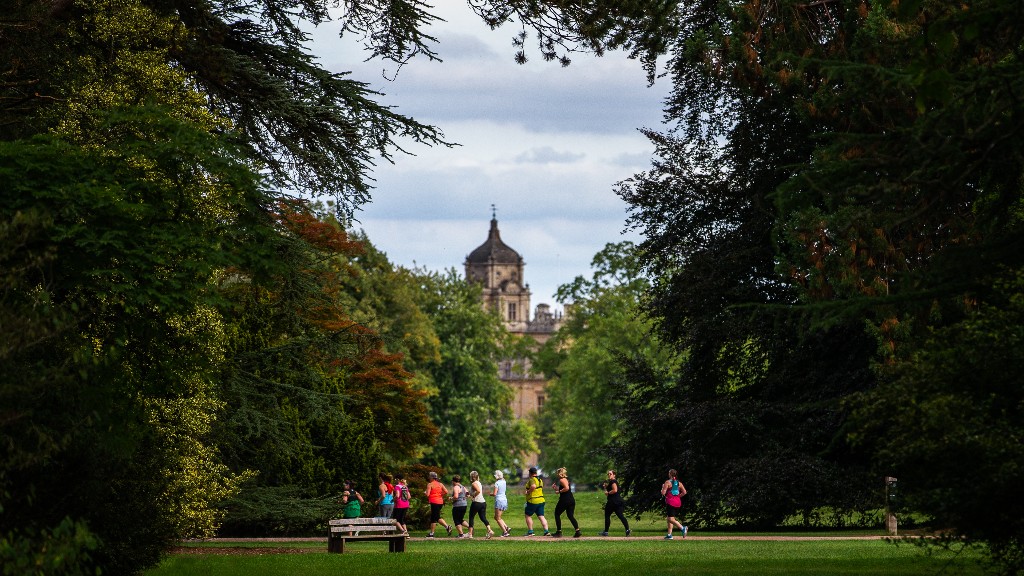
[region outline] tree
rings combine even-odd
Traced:
[[[76,533],[74,542],[99,547],[66,552],[82,564],[65,566],[70,571],[87,568],[93,561],[112,573],[128,573],[155,561],[170,542],[181,535],[207,533],[217,521],[211,503],[236,489],[238,480],[225,472],[204,437],[217,406],[212,373],[222,351],[209,278],[211,268],[258,256],[260,247],[246,253],[223,248],[250,231],[239,222],[261,213],[253,177],[232,148],[153,109],[111,117],[108,128],[113,136],[103,149],[87,150],[51,137],[1,145],[0,170],[4,193],[4,330],[24,326],[25,332],[12,332],[3,352],[4,403],[2,494],[4,512],[1,534],[15,545],[6,551],[46,555],[48,534]],[[25,559],[3,558],[12,567]],[[218,183],[219,194],[202,194]],[[142,164],[140,149],[149,152]]]
[[[595,46],[615,45],[619,29],[638,46],[651,37],[662,37],[675,90],[665,109],[672,126],[667,134],[650,133],[660,155],[652,170],[625,183],[620,191],[632,207],[631,222],[646,231],[647,268],[657,280],[651,301],[661,329],[689,355],[682,383],[696,401],[761,388],[760,396],[783,384],[761,369],[784,373],[800,366],[787,360],[787,351],[809,342],[823,355],[846,354],[843,338],[855,338],[846,368],[855,371],[854,386],[824,388],[834,402],[879,382],[863,370],[873,359],[903,367],[936,353],[928,334],[964,322],[986,303],[1002,306],[992,287],[1020,270],[1019,221],[1022,157],[1018,134],[1021,127],[1021,5],[1014,2],[979,2],[963,5],[917,0],[895,4],[793,3],[673,4],[669,20],[643,20],[594,5],[511,4],[526,17],[553,23],[542,38],[598,37]],[[658,400],[663,379],[637,365],[636,380],[645,400]],[[787,387],[806,396],[818,388],[820,379],[801,377]],[[843,409],[829,427],[838,443],[844,442]],[[880,350],[865,343],[857,325],[866,319]],[[618,21],[618,25],[588,28],[582,22],[601,17]],[[955,487],[962,478],[947,468],[938,482]],[[1007,571],[1019,570],[1019,555],[1002,554]],[[967,412],[957,425],[972,431],[979,423]],[[976,524],[964,521],[961,536],[980,535]],[[1009,524],[1004,541],[1020,541],[1020,531]],[[804,321],[786,328],[786,318]],[[844,373],[841,365],[824,372]]]
[[[532,430],[523,422],[515,419],[511,411],[512,389],[499,379],[497,361],[504,356],[505,346],[512,346],[499,318],[481,306],[479,288],[458,277],[453,269],[445,273],[418,273],[421,290],[421,305],[432,321],[441,345],[439,361],[425,366],[431,378],[431,394],[428,400],[430,417],[439,429],[436,445],[423,457],[423,463],[442,468],[452,473],[468,474],[471,470],[488,470],[510,468],[522,453],[534,449]]]
[[[881,368],[883,384],[857,398],[853,419],[854,441],[861,449],[871,452],[900,481],[899,504],[903,510],[925,510],[934,515],[936,525],[954,527],[956,532],[945,535],[945,544],[985,543],[1002,572],[1011,573],[1021,562],[1021,509],[1015,494],[1024,468],[1024,453],[1021,449],[1022,412],[1020,398],[1024,383],[1019,370],[1024,336],[1024,278],[1019,271],[1013,277],[996,283],[992,297],[960,322],[935,329],[912,354]]]
[[[578,482],[598,482],[615,462],[609,461],[606,449],[620,434],[620,423],[616,417],[625,399],[620,393],[624,373],[622,359],[642,357],[647,362],[671,373],[676,362],[674,352],[660,343],[649,320],[643,316],[641,298],[651,285],[640,272],[633,243],[609,244],[593,258],[594,273],[590,279],[579,276],[571,283],[560,286],[557,297],[562,302],[572,302],[572,310],[564,325],[539,353],[535,367],[551,379],[546,390],[547,399],[537,418],[542,453],[541,460],[549,470],[564,465]]]
[[[229,316],[231,361],[225,364],[223,397],[227,405],[217,441],[233,471],[254,470],[259,476],[228,504],[223,533],[260,535],[307,532],[336,512],[343,481],[352,480],[367,494],[380,473],[419,454],[432,443],[436,430],[427,417],[426,392],[416,386],[412,374],[403,367],[403,355],[390,352],[378,331],[349,317],[355,308],[349,288],[354,277],[366,275],[356,261],[365,245],[351,239],[334,219],[324,219],[305,203],[282,204],[277,214],[282,226],[279,257],[290,266],[256,284],[241,277],[226,278],[222,289],[236,307]]]
[[[343,211],[366,199],[366,173],[375,154],[390,160],[399,138],[441,144],[440,133],[379,105],[364,84],[321,70],[304,49],[300,20],[323,21],[327,3],[268,0],[249,4],[151,0],[19,1],[9,5],[1,23],[0,51],[6,64],[0,74],[0,168],[3,172],[2,250],[3,331],[14,335],[2,350],[3,394],[0,544],[5,571],[133,573],[156,562],[173,538],[207,533],[219,520],[213,503],[236,489],[239,479],[221,465],[207,433],[221,400],[214,378],[231,358],[221,282],[247,277],[256,284],[289,268],[275,252],[286,244],[272,213],[282,190],[331,192]],[[430,18],[417,5],[398,1],[385,6],[348,3],[349,31],[373,31],[378,54],[400,59],[426,46],[417,28]],[[396,359],[381,354],[351,368],[352,379],[369,370],[401,376]]]

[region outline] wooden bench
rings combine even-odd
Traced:
[[[329,519],[328,553],[343,553],[345,542],[351,540],[380,540],[389,541],[389,552],[404,552],[406,547],[406,535],[399,529],[396,521],[388,518],[357,518],[353,519]]]

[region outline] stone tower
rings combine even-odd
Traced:
[[[516,251],[504,243],[501,239],[496,217],[492,216],[487,240],[468,255],[465,262],[465,271],[467,280],[481,283],[483,304],[489,308],[498,311],[511,332],[525,331],[529,320],[530,302],[531,293],[528,285],[523,283],[524,260]]]

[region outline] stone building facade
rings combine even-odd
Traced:
[[[470,253],[465,259],[465,275],[467,280],[481,284],[483,306],[499,312],[507,330],[514,335],[527,336],[533,340],[538,348],[557,332],[564,320],[561,313],[553,312],[548,304],[538,304],[531,319],[530,313],[531,293],[524,274],[525,263],[521,255],[502,241],[496,217],[492,217],[486,241]],[[516,417],[522,419],[528,418],[542,407],[546,398],[547,381],[540,375],[532,373],[529,361],[524,358],[511,358],[499,362],[499,378],[511,386],[515,394],[512,408]],[[537,454],[531,454],[526,457],[524,468],[537,464]]]

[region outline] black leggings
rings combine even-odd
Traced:
[[[605,514],[605,519],[604,532],[608,532],[610,527],[611,517],[613,513],[617,516],[627,530],[629,529],[628,521],[624,515],[625,504],[621,499],[617,502],[610,501],[606,503],[604,510]]]
[[[467,508],[466,506],[452,506],[452,515],[453,521],[456,526],[461,525],[464,521]]]
[[[481,520],[485,526],[490,526],[486,517],[486,512],[487,506],[486,502],[477,502],[473,501],[470,506],[469,519],[469,527],[473,529],[475,516],[479,515]]]
[[[556,530],[561,532],[561,515],[564,511],[575,530],[579,530],[579,526],[574,514],[576,505],[574,497],[569,493],[563,493],[559,497],[555,510],[556,518]]]

